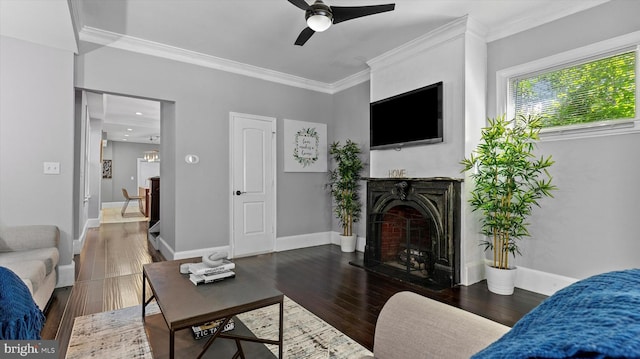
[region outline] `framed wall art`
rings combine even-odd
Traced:
[[[106,159],[102,161],[102,178],[108,179],[112,178],[112,160]]]
[[[284,119],[284,168],[285,172],[327,172],[327,124],[290,120]]]

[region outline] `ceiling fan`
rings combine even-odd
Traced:
[[[396,4],[389,4],[365,6],[354,6],[350,7],[334,6],[325,5],[322,0],[316,0],[311,6],[304,0],[287,0],[292,4],[305,11],[305,18],[308,26],[301,32],[295,42],[295,45],[303,46],[309,38],[316,32],[322,32],[329,28],[332,24],[336,24],[345,21],[361,17],[394,10]]]

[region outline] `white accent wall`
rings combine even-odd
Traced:
[[[386,98],[441,81],[443,82],[443,128],[444,142],[397,149],[374,150],[370,151],[370,176],[376,178],[389,177],[389,170],[404,169],[407,177],[441,177],[464,178],[460,162],[468,151],[476,146],[479,136],[479,130],[485,123],[486,44],[484,40],[484,30],[470,18],[463,17],[401,47],[368,62],[371,67],[371,102]],[[481,252],[477,245],[479,238],[477,223],[468,210],[465,184],[461,198],[462,213],[461,236],[461,284],[471,284],[483,278]],[[412,113],[397,113],[403,117],[412,117]]]

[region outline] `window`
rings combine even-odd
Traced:
[[[523,114],[536,112],[548,118],[546,126],[540,133],[541,141],[550,141],[635,133],[640,133],[640,90],[638,75],[640,71],[640,31],[633,32],[505,68],[496,71],[496,114],[506,113],[507,117],[512,118],[518,113]]]
[[[636,68],[637,56],[635,50],[628,50],[588,61],[540,71],[509,79],[509,99],[515,115],[539,114],[543,116],[544,127],[551,127],[580,124],[611,120],[634,119],[636,115]]]

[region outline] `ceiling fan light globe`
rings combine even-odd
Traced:
[[[307,23],[308,27],[317,32],[322,32],[326,30],[331,26],[332,22],[332,20],[328,17],[324,15],[314,14],[316,15],[309,16],[307,19]]]

